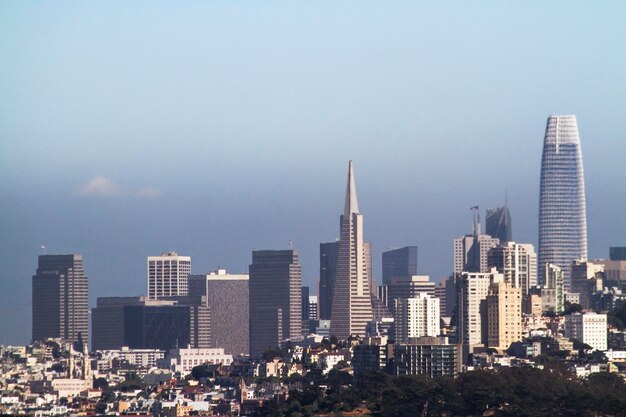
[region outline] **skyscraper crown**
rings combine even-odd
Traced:
[[[352,213],[359,213],[357,195],[352,162],[350,159],[349,164],[349,168],[347,186],[345,196],[344,213],[343,211],[344,216],[348,216]]]

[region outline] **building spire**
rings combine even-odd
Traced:
[[[359,213],[355,182],[352,161],[351,159],[349,162],[349,168],[347,186],[346,190],[345,199],[344,210],[343,215],[346,216],[350,215],[352,213]]]

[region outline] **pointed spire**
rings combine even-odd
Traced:
[[[347,216],[352,213],[359,213],[355,182],[352,161],[351,159],[349,162],[349,168],[347,186],[346,190],[345,199],[344,210],[343,215]]]

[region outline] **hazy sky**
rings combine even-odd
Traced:
[[[515,241],[536,243],[540,157],[546,119],[549,114],[576,114],[581,137],[586,185],[590,257],[608,257],[608,247],[626,244],[626,3],[622,1],[432,2],[399,1],[363,2],[192,2],[118,1],[34,2],[3,1],[0,10],[0,343],[26,343],[31,335],[31,281],[43,243],[50,253],[82,253],[89,278],[91,304],[98,296],[145,294],[147,256],[170,250],[192,256],[192,272],[201,273],[222,266],[235,273],[247,270],[253,249],[287,249],[290,239],[300,254],[304,283],[317,288],[319,243],[338,238],[348,160],[354,160],[360,209],[364,215],[366,239],[374,242],[374,274],[380,278],[380,253],[390,246],[419,245],[418,270],[437,281],[452,270],[452,239],[471,230],[471,206],[500,206],[508,189]]]

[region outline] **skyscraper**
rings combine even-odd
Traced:
[[[490,286],[487,298],[488,346],[501,349],[508,349],[512,342],[522,341],[522,292],[521,288],[513,287],[510,282],[495,282]]]
[[[417,275],[417,246],[408,246],[383,252],[382,257],[382,274],[383,285],[389,285],[391,279],[395,277],[403,276],[410,276]]]
[[[488,251],[499,244],[499,240],[488,235],[478,234],[466,235],[454,240],[454,273],[469,272],[489,272],[488,261]]]
[[[541,166],[539,213],[539,238],[538,269],[540,273],[540,284],[545,284],[545,265],[550,262],[562,268],[565,283],[570,282],[571,270],[570,264],[574,260],[587,258],[587,240],[585,190],[581,148],[575,115],[548,117],[545,134]]]
[[[505,281],[509,283],[514,287],[522,289],[522,295],[526,296],[529,292],[530,288],[537,285],[536,273],[536,256],[534,248],[532,244],[520,244],[510,241],[488,250],[488,264],[489,268],[495,267],[500,273],[504,274]]]
[[[282,341],[287,339],[296,340],[300,339],[302,330],[301,266],[298,261],[298,253],[293,250],[265,250],[263,251],[253,251],[252,263],[249,268],[249,330],[250,354],[254,356],[259,355],[269,348],[277,348]]]
[[[40,255],[38,259],[38,267],[32,279],[32,340],[44,340],[49,337],[65,339],[76,342],[81,337],[84,342],[88,343],[89,316],[88,301],[88,278],[83,268],[82,256],[77,254],[67,255]]]
[[[331,334],[340,339],[346,339],[351,335],[365,336],[367,323],[372,320],[372,313],[370,283],[368,259],[363,239],[363,216],[359,211],[352,161],[350,161],[349,166],[347,186],[345,197],[344,211],[340,218],[340,235],[336,277],[331,314]]]
[[[320,269],[319,292],[319,318],[322,320],[331,320],[332,301],[337,269],[337,262],[339,250],[339,242],[321,243],[320,246]]]
[[[488,209],[486,211],[486,234],[499,239],[500,243],[504,244],[512,240],[512,225],[511,216],[509,211],[507,202],[505,200],[505,204],[503,207]]]
[[[147,260],[148,280],[148,300],[157,300],[163,297],[188,295],[188,279],[191,269],[191,258],[188,256],[180,256],[174,252],[163,253],[159,256],[149,256]]]
[[[207,274],[189,275],[189,295],[196,296],[202,296],[206,298],[209,315],[211,334],[211,348],[223,348],[226,353],[236,355],[249,352],[249,274],[228,274],[225,269],[218,269]]]

